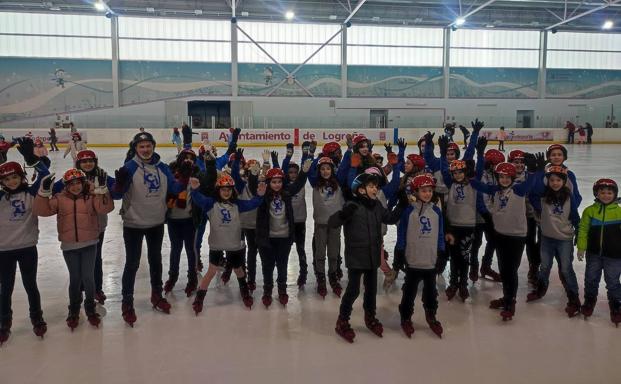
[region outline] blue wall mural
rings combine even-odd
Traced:
[[[113,103],[112,96],[111,62],[104,60],[39,59],[33,58],[2,58],[0,68],[0,121],[6,121],[41,116],[111,107]]]
[[[267,95],[283,81],[286,79],[286,74],[277,64],[266,64],[240,63],[238,66],[239,96],[255,95],[260,96]],[[340,89],[341,75],[340,65],[310,65],[306,64],[295,75],[295,79],[314,96],[327,97],[333,96],[338,97],[341,93]],[[307,92],[295,82],[291,85],[287,80],[271,94],[274,96],[308,96]],[[296,69],[298,65],[282,65],[286,70],[290,72]]]
[[[196,95],[231,95],[230,81],[231,77],[231,65],[227,63],[166,62],[146,61],[123,61],[119,63],[120,83],[120,103],[124,105]]]
[[[381,66],[348,66],[348,95],[352,97],[419,97],[424,98],[443,97],[443,77],[442,68],[430,67],[403,67],[393,66],[389,67]]]
[[[459,98],[537,98],[538,69],[522,68],[451,68],[450,72],[449,93],[450,97]]]
[[[597,98],[621,94],[621,71],[617,70],[597,70],[575,69],[548,69],[546,72],[546,91],[548,97],[569,98]]]

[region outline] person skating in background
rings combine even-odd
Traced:
[[[570,121],[566,121],[566,125],[565,125],[564,129],[567,130],[567,144],[574,144],[574,139],[576,128],[575,124]]]
[[[137,134],[132,141],[132,151],[136,155],[115,173],[115,181],[112,192],[114,198],[122,198],[123,202],[120,213],[123,221],[123,237],[125,245],[126,259],[122,281],[122,317],[131,327],[136,320],[136,316],[134,308],[134,289],[135,279],[140,263],[143,239],[146,238],[150,271],[151,295],[151,303],[155,309],[169,313],[171,306],[162,295],[162,256],[161,252],[164,233],[164,226],[167,210],[166,200],[168,193],[177,194],[186,189],[185,185],[176,182],[168,166],[160,161],[160,157],[155,151],[156,143],[152,135],[146,132]],[[188,167],[185,163],[180,167]]]
[[[583,261],[586,255],[586,263],[584,289],[584,302],[581,311],[585,319],[591,316],[596,305],[601,276],[603,271],[606,286],[611,320],[617,327],[621,320],[621,285],[620,281],[621,271],[621,228],[621,208],[618,202],[618,185],[613,179],[600,179],[593,184],[593,193],[595,197],[595,203],[587,207],[583,212],[579,227],[577,247],[579,260]]]
[[[415,331],[411,319],[419,283],[423,281],[423,295],[422,299],[426,320],[430,328],[437,336],[441,337],[443,330],[440,322],[436,319],[437,307],[436,266],[439,254],[445,253],[445,246],[443,217],[439,207],[432,202],[435,185],[434,179],[427,175],[418,175],[411,181],[411,189],[416,197],[416,202],[408,205],[401,215],[398,226],[397,239],[397,246],[405,253],[406,269],[402,298],[399,307],[402,329],[409,339]]]
[[[587,134],[587,144],[592,144],[592,137],[594,132],[593,127],[589,122],[587,122],[585,123],[585,127]]]
[[[50,151],[59,151],[57,144],[58,140],[55,128],[50,128],[49,133],[50,147]]]
[[[15,141],[11,142],[7,142],[5,139],[4,135],[0,134],[0,164],[4,164],[7,160],[7,158],[8,150],[13,147],[16,143]]]
[[[83,150],[86,150],[87,148],[86,142],[82,141],[82,137],[81,137],[80,133],[76,132],[71,134],[71,140],[68,144],[67,148],[64,153],[63,158],[65,158],[70,153],[74,162],[76,161],[77,153]]]
[[[182,124],[183,147],[185,149],[190,149],[192,146],[192,142],[193,140],[192,135],[198,135],[198,133],[193,131],[186,122]]]
[[[446,123],[444,129],[444,134],[449,140],[449,142],[453,142],[454,141],[453,137],[455,134],[455,128],[456,124],[454,123]]]
[[[177,153],[180,153],[183,148],[183,141],[180,133],[178,128],[174,126],[173,131],[171,138],[172,143],[176,146],[177,150]]]
[[[470,136],[470,133],[466,127],[460,124],[459,127],[459,128],[463,135],[463,139],[464,143],[463,149],[467,149],[468,144],[468,140]]]
[[[58,238],[61,243],[61,248],[69,273],[70,280],[69,287],[69,312],[66,322],[71,331],[79,325],[80,308],[83,300],[81,289],[82,284],[85,292],[84,307],[89,323],[98,328],[100,321],[100,315],[96,312],[94,271],[100,232],[99,223],[99,215],[106,215],[114,209],[114,204],[107,187],[107,175],[103,174],[96,178],[92,191],[85,173],[75,168],[70,168],[63,176],[64,191],[52,196],[52,191],[54,176],[50,174],[43,179],[37,196],[34,202],[33,212],[39,216],[46,217],[57,215]]]
[[[497,134],[498,144],[498,150],[502,152],[505,152],[504,143],[507,138],[507,134],[504,126],[501,126]]]
[[[34,167],[37,171],[37,180],[29,187],[24,169],[16,162],[7,162],[0,165],[0,230],[3,235],[0,238],[0,345],[9,339],[12,326],[12,296],[15,280],[18,263],[22,280],[28,299],[30,318],[35,336],[43,337],[47,331],[47,325],[43,318],[40,294],[37,285],[37,277],[38,257],[37,244],[39,235],[38,218],[33,212],[33,203],[43,177],[49,174],[47,168],[34,155],[32,141],[28,142],[20,139],[21,143],[19,149],[28,165]]]
[[[353,199],[347,202],[342,209],[331,215],[328,221],[328,227],[337,228],[343,226],[345,241],[345,263],[348,270],[348,285],[342,298],[337,321],[335,329],[336,333],[351,343],[355,339],[355,334],[349,322],[354,303],[360,292],[361,278],[365,288],[363,305],[365,314],[365,324],[373,333],[380,337],[383,333],[383,326],[376,317],[377,271],[380,266],[382,254],[382,223],[395,225],[407,203],[407,198],[403,192],[399,203],[392,211],[383,207],[377,199],[379,179],[376,175],[364,173],[357,176],[351,186],[351,190],[354,195]]]

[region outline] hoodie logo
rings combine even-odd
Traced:
[[[464,201],[465,198],[464,185],[460,184],[456,186],[455,190],[456,194],[455,198],[455,202]]]
[[[13,209],[12,216],[10,220],[20,220],[26,214],[26,210],[25,203],[23,200],[11,200],[11,205]]]
[[[157,174],[151,173],[147,173],[146,169],[145,171],[145,175],[144,179],[148,185],[148,191],[149,195],[151,193],[158,192],[160,188],[160,178]]]
[[[274,210],[276,214],[280,214],[283,210],[283,201],[279,198],[274,198],[272,203],[273,203]]]
[[[553,208],[552,213],[556,215],[561,215],[564,213],[563,206],[559,203],[561,202],[554,202],[553,204]]]
[[[420,216],[419,218],[420,226],[421,224],[420,230],[420,234],[423,235],[431,233],[432,229],[431,219],[425,216]]]
[[[503,209],[507,207],[509,199],[509,197],[507,194],[506,196],[500,195],[498,199],[499,200],[500,208],[501,209]]]
[[[328,186],[324,188],[325,198],[324,196],[324,201],[326,201],[330,199],[330,198],[334,196],[334,192],[332,187]]]
[[[232,219],[231,216],[231,212],[226,208],[221,208],[220,211],[222,218],[222,224],[227,224],[231,223]]]

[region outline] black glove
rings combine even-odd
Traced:
[[[536,171],[539,172],[543,172],[547,163],[547,161],[543,152],[539,152],[535,155],[536,161]]]
[[[484,153],[488,142],[486,138],[487,137],[479,137],[477,142],[476,147],[478,153],[482,154]]]
[[[309,150],[310,155],[314,155],[317,146],[317,142],[313,140],[309,143],[309,147],[308,152]]]
[[[241,131],[241,129],[239,128],[234,128],[232,132],[232,142],[236,143],[238,141],[239,135]]]
[[[393,153],[392,149],[392,145],[389,143],[385,143],[384,146],[387,153],[388,154]]]
[[[357,204],[351,203],[345,205],[340,212],[339,215],[342,220],[347,220],[352,217],[354,213],[358,208]]]
[[[407,144],[404,138],[399,138],[397,142],[398,143],[398,147],[400,152],[404,152],[407,146]]]
[[[34,143],[31,138],[26,137],[21,138],[17,138],[17,142],[19,145],[17,149],[23,157],[25,161],[29,166],[33,166],[39,161],[39,157],[34,154]]]
[[[189,178],[192,174],[193,168],[193,164],[191,160],[190,160],[185,159],[182,163],[179,168],[179,173],[182,177],[187,178]]]
[[[278,153],[275,151],[271,151],[271,155],[272,163],[274,164],[278,164]]]
[[[474,132],[478,132],[484,127],[484,123],[483,121],[479,121],[477,117],[474,122],[471,122],[471,126],[472,126]]]
[[[429,130],[425,136],[425,145],[426,151],[428,147],[430,149],[428,150],[433,150],[434,147],[433,138],[435,135],[435,133],[431,133]]]
[[[237,149],[237,143],[233,141],[229,144],[226,154],[229,155],[235,153]]]
[[[530,153],[526,153],[525,156],[524,162],[526,166],[528,172],[535,172],[537,167],[537,161],[536,156]]]
[[[407,207],[410,204],[409,199],[405,190],[402,190],[398,192],[398,205],[402,207],[403,208]]]
[[[107,174],[103,169],[99,168],[97,168],[97,170],[95,174],[95,176],[97,179],[99,186],[103,186],[102,187],[107,185]]]
[[[237,148],[237,150],[235,152],[235,160],[239,162],[241,162],[242,158],[243,158],[243,154],[244,150],[243,148]]]
[[[114,188],[116,192],[120,193],[124,192],[124,191],[127,186],[129,182],[129,177],[130,177],[128,169],[124,166],[119,169],[115,171],[115,181]]]
[[[369,138],[368,143],[369,153],[371,153],[373,149],[374,145],[373,143]]]
[[[465,173],[468,178],[472,178],[475,177],[476,173],[475,167],[476,168],[474,159],[473,161],[471,158],[470,160],[465,160],[466,166],[466,171]]]
[[[304,157],[308,156],[309,153],[310,143],[309,141],[304,141],[302,144],[302,149],[303,155]]]
[[[449,143],[449,140],[447,136],[443,135],[438,138],[438,145],[440,149],[440,153],[442,157],[446,157],[447,152]]]
[[[41,189],[44,191],[50,191],[51,194],[51,188],[53,184],[55,179],[53,174],[48,177],[44,177],[42,180],[41,185]]]

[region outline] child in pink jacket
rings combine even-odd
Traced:
[[[85,311],[89,322],[94,326],[99,326],[100,318],[95,309],[95,290],[94,271],[99,235],[99,224],[98,215],[110,213],[115,207],[106,185],[106,176],[96,179],[92,191],[84,173],[78,169],[72,168],[63,175],[64,190],[50,198],[52,194],[53,175],[48,176],[42,180],[39,192],[34,202],[33,210],[36,215],[45,217],[57,214],[57,222],[58,236],[70,276],[69,294],[70,302],[67,324],[72,330],[78,326],[80,309],[82,301],[81,284],[83,284],[85,293]]]

